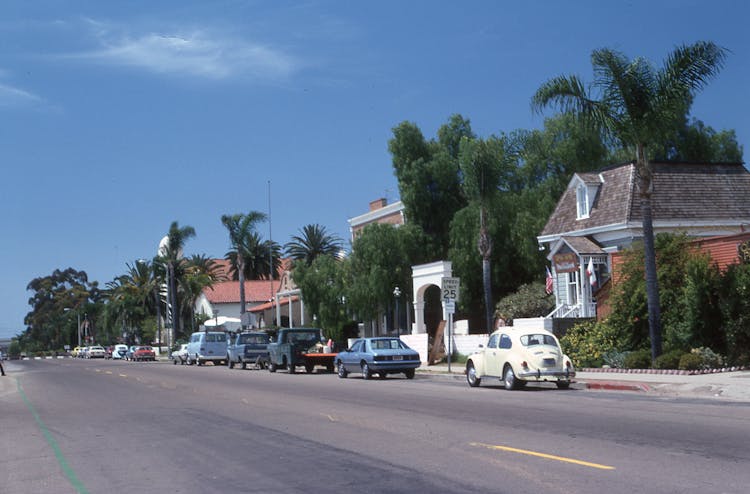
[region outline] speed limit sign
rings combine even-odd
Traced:
[[[443,277],[442,280],[441,287],[442,299],[446,301],[451,300],[458,300],[459,296],[459,292],[460,278],[456,277]]]

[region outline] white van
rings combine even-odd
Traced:
[[[189,365],[195,364],[200,365],[210,361],[216,365],[225,363],[227,358],[227,340],[226,333],[222,332],[215,332],[201,331],[192,333],[187,349],[187,361]]]

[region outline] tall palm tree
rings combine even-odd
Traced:
[[[231,261],[230,254],[234,254],[234,259],[236,263],[236,267],[235,271],[239,280],[240,312],[241,318],[246,312],[246,297],[244,284],[246,271],[246,262],[251,251],[254,245],[256,245],[259,238],[256,231],[257,224],[267,219],[264,213],[256,211],[252,211],[247,214],[243,214],[223,215],[221,218],[222,224],[228,229],[231,249],[227,254],[227,258]]]
[[[482,260],[482,266],[486,329],[488,333],[492,332],[493,326],[492,322],[494,309],[492,301],[491,268],[490,261],[492,249],[492,242],[487,223],[488,218],[487,207],[503,185],[507,187],[509,166],[510,162],[504,139],[492,137],[486,140],[471,140],[463,137],[460,145],[459,164],[462,177],[462,189],[468,201],[477,205],[479,212],[479,233],[477,246]]]
[[[286,254],[291,258],[295,260],[303,260],[307,265],[311,265],[314,260],[318,257],[324,255],[337,256],[341,250],[342,242],[340,238],[327,232],[325,227],[318,224],[308,224],[300,231],[301,235],[292,237],[292,240],[285,245]]]
[[[634,153],[643,223],[643,227],[649,330],[652,360],[661,354],[661,326],[652,216],[653,168],[647,155],[647,148],[664,142],[676,129],[689,108],[695,93],[704,87],[722,68],[727,51],[711,42],[703,42],[679,46],[669,55],[661,68],[657,69],[643,58],[629,59],[621,53],[608,49],[594,50],[591,57],[595,80],[588,89],[577,76],[558,76],[544,83],[532,97],[532,107],[537,111],[549,106],[554,106],[567,113],[578,114]],[[592,91],[597,93],[598,99],[591,95]]]
[[[219,281],[223,280],[224,276],[218,264],[214,260],[203,254],[195,254],[184,260],[185,271],[184,275],[180,281],[180,292],[183,297],[183,316],[190,319],[191,326],[191,330],[195,331],[195,324],[196,320],[194,312],[195,302],[205,288],[212,286]]]
[[[174,221],[170,226],[163,248],[160,248],[160,257],[167,268],[167,275],[169,287],[170,304],[172,308],[172,318],[175,335],[182,335],[181,313],[177,293],[177,278],[181,278],[184,246],[187,240],[195,236],[196,233],[194,228],[190,226],[179,227],[178,221]]]

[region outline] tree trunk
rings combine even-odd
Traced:
[[[482,257],[483,284],[484,292],[485,316],[486,329],[488,334],[492,332],[493,328],[492,322],[493,318],[493,312],[491,288],[491,270],[490,259],[492,247],[492,242],[486,227],[484,206],[480,206],[480,233],[478,243],[478,248],[479,252]]]
[[[652,172],[651,165],[646,158],[644,145],[638,145],[637,166],[640,193],[641,209],[643,220],[644,252],[649,329],[652,363],[662,353],[661,334],[660,299],[659,295],[652,213]]]

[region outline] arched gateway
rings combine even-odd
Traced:
[[[447,315],[441,303],[440,290],[443,278],[452,276],[452,265],[450,261],[438,261],[432,263],[412,266],[412,279],[414,299],[413,301],[415,320],[412,330],[412,334],[434,333],[435,326],[439,321],[447,319]]]

